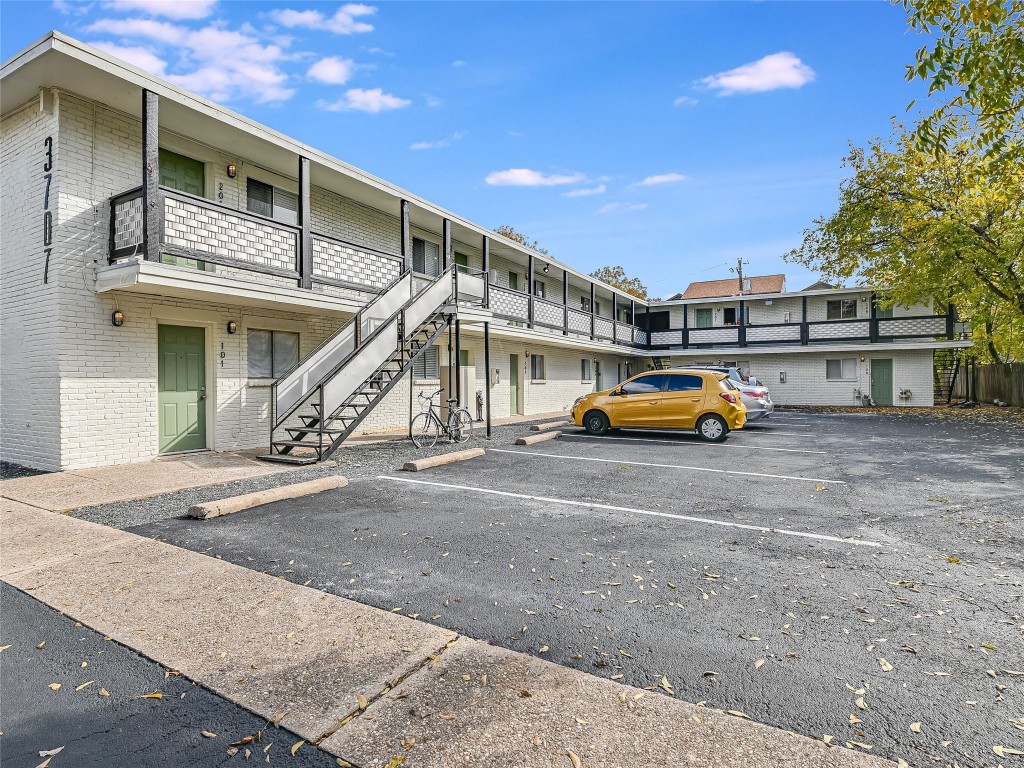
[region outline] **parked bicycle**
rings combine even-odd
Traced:
[[[463,407],[456,408],[457,398],[448,398],[449,415],[447,422],[443,422],[438,415],[434,400],[444,390],[440,389],[429,395],[418,393],[419,400],[428,402],[428,409],[415,416],[410,423],[410,437],[416,447],[432,447],[442,432],[451,442],[465,442],[472,436],[472,418],[467,408]]]

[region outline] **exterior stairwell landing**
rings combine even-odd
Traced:
[[[456,273],[454,264],[424,287],[417,288],[417,280],[408,269],[347,323],[315,349],[291,371],[274,383],[271,393],[272,408],[270,453],[260,457],[265,460],[301,464],[314,463],[328,458],[411,368],[414,362],[445,330],[451,322],[456,292]]]

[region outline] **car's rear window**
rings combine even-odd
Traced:
[[[703,389],[703,378],[697,375],[683,374],[673,374],[668,377],[668,384],[666,390],[670,392],[677,391],[699,391]]]

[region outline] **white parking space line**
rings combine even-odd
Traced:
[[[572,438],[589,440],[593,442],[612,441],[647,442],[673,446],[695,446],[721,448],[732,448],[790,452],[824,455],[828,452],[799,449],[793,449],[762,446],[752,446],[733,444],[720,444],[692,441],[675,441],[667,439],[640,438],[628,437],[615,437],[605,436],[598,438],[583,434],[573,434],[563,432],[562,438]]]
[[[391,476],[381,475],[378,479],[485,494],[572,506],[623,512],[719,526],[819,540],[861,546],[882,547],[882,544],[870,541],[845,538],[835,536],[709,519],[691,516],[590,502],[553,498],[478,487],[461,485]]]
[[[622,465],[680,469],[721,474],[777,479],[821,483],[826,483],[848,485],[844,480],[802,477],[750,472],[713,468],[643,462],[626,459],[610,459],[552,454],[539,452],[487,448],[488,452],[507,453],[577,461],[586,461],[618,464]]]
[[[810,433],[795,433],[780,431],[773,429],[745,428],[743,431],[744,434],[768,434],[782,436],[807,437],[814,437],[821,436]]]

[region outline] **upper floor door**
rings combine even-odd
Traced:
[[[200,197],[205,195],[205,168],[204,163],[162,148],[159,150],[160,184],[165,187]],[[178,256],[163,255],[161,262],[202,270],[206,269],[206,263]]]

